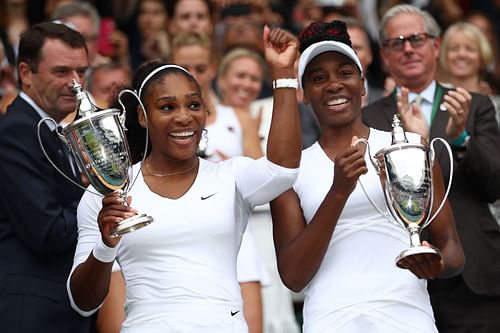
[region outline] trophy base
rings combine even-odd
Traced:
[[[145,215],[147,214],[143,214],[141,215],[137,215],[126,219],[120,222],[115,228],[112,232],[110,236],[111,238],[115,238],[123,235],[127,233],[132,232],[141,228],[148,225],[155,220],[150,216]]]
[[[438,251],[436,249],[424,246],[416,246],[405,250],[399,254],[397,258],[396,259],[396,265],[401,268],[406,268],[401,264],[402,260],[408,257],[421,254],[434,255],[438,257],[440,259],[442,254]]]

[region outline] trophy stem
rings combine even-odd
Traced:
[[[410,223],[407,228],[410,233],[410,242],[412,247],[421,246],[420,233],[420,228],[418,224],[414,223]]]
[[[407,229],[410,233],[411,246],[407,249],[400,253],[396,259],[396,265],[401,268],[406,268],[402,262],[405,258],[416,255],[420,255],[424,254],[437,256],[440,258],[442,257],[441,253],[436,249],[431,247],[423,246],[420,239],[420,226],[415,223],[411,223],[407,225]]]

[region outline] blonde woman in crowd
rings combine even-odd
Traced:
[[[481,30],[474,25],[463,22],[459,22],[454,24],[447,29],[443,36],[439,56],[440,64],[444,78],[442,79],[452,87],[462,87],[469,91],[478,93],[489,96],[495,106],[496,114],[496,119],[500,124],[500,96],[492,94],[491,87],[483,79],[488,67],[494,60],[494,52],[488,40]],[[500,224],[500,200],[497,201],[489,206],[498,223]]]

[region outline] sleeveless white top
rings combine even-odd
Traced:
[[[304,317],[304,332],[436,332],[432,310],[426,287],[426,280],[420,280],[409,271],[398,268],[395,264],[395,259],[401,251],[409,247],[409,235],[405,229],[391,222],[374,208],[358,183],[355,189],[349,198],[339,219],[325,256],[319,269],[305,290]],[[299,174],[294,188],[300,198],[300,202],[307,223],[309,223],[332,185],[334,174],[334,163],[317,143],[303,151]],[[378,175],[369,160],[367,151],[367,159],[368,173],[359,177],[362,184],[373,201],[389,216]],[[391,144],[391,133],[370,129],[369,143],[372,154]],[[408,141],[420,144],[420,137],[407,132]]]

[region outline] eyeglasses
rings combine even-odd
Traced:
[[[426,41],[430,38],[435,38],[434,36],[427,33],[415,33],[408,36],[401,36],[394,38],[386,40],[382,45],[392,51],[400,51],[404,50],[406,40],[409,41],[412,48],[418,48],[424,45]]]

